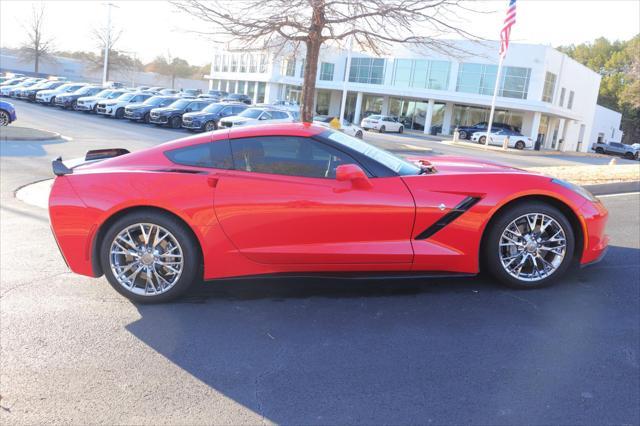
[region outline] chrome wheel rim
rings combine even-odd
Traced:
[[[109,260],[112,273],[120,285],[129,292],[144,296],[155,296],[166,292],[173,288],[178,281],[184,268],[184,261],[182,248],[174,235],[164,228],[158,225],[150,223],[138,223],[129,226],[116,235],[110,246]]]
[[[546,214],[538,213],[531,213],[521,216],[512,221],[501,234],[498,251],[501,263],[505,271],[511,276],[521,281],[528,282],[535,282],[546,278],[553,274],[561,265],[566,253],[567,244],[565,232],[561,225],[554,219]]]
[[[6,112],[2,111],[0,111],[0,126],[4,126],[8,125],[9,121],[8,115]]]
[[[205,124],[205,130],[208,131],[213,131],[215,128],[213,123],[209,122]]]

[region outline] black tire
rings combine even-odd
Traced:
[[[386,131],[386,127],[384,125],[380,127],[379,132],[380,133],[384,133]]]
[[[76,109],[77,111],[77,101],[74,100],[71,105],[70,108],[70,109],[75,111]]]
[[[627,152],[626,154],[625,152],[624,158],[631,160],[632,160],[636,159],[635,155],[631,152]]]
[[[92,113],[97,114],[97,104],[95,104],[92,109]]]
[[[459,132],[459,138],[462,139],[468,139],[468,135],[466,131],[462,130],[460,131]]]
[[[211,121],[208,121],[204,124],[203,129],[206,132],[213,131],[218,129],[218,127],[215,121],[213,120],[209,120]]]
[[[486,136],[481,136],[478,141],[479,144],[485,144],[486,140]]]
[[[506,286],[517,289],[527,289],[544,287],[550,285],[562,276],[570,266],[573,260],[575,248],[575,238],[571,224],[565,215],[558,209],[546,203],[538,201],[514,204],[501,212],[492,222],[486,232],[483,240],[481,258],[485,267],[488,272]],[[561,226],[566,238],[566,250],[561,263],[551,275],[533,282],[520,280],[508,273],[502,265],[499,253],[499,246],[502,233],[511,222],[522,216],[531,213],[542,213],[552,218]]]
[[[55,96],[53,96],[50,98],[49,105],[50,106],[55,106]]]
[[[7,126],[10,122],[10,117],[8,112],[4,110],[0,110],[0,126]]]
[[[181,117],[179,116],[174,116],[169,119],[169,126],[173,129],[177,129],[181,127],[182,121]]]
[[[124,116],[125,112],[124,108],[121,107],[116,110],[115,117],[117,119],[122,119]]]
[[[403,126],[400,126],[398,131],[401,135],[402,134],[404,129]]]
[[[523,141],[519,141],[515,143],[515,148],[519,150],[523,150],[525,147],[525,143]]]
[[[599,154],[604,154],[604,149],[600,147],[599,147],[597,148],[596,148],[595,152]]]
[[[359,130],[359,131],[356,132],[355,137],[359,139],[363,139],[363,132]]]
[[[143,119],[142,118],[143,123],[148,124],[150,123],[150,113],[148,112],[144,114]]]
[[[105,234],[100,246],[100,263],[108,281],[117,292],[133,301],[143,303],[160,303],[172,300],[185,293],[195,283],[201,279],[201,256],[197,241],[190,230],[178,219],[172,215],[152,210],[140,210],[125,215],[114,222],[109,228]],[[184,263],[182,273],[177,282],[166,292],[156,295],[141,295],[133,293],[120,284],[115,277],[110,265],[109,255],[111,244],[120,231],[137,223],[153,224],[163,227],[175,236],[182,249]]]

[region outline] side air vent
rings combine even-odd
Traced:
[[[480,200],[480,198],[468,196],[457,205],[453,209],[432,225],[426,229],[414,238],[417,240],[427,239],[445,227],[468,210]]]

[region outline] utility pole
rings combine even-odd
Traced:
[[[111,11],[112,7],[119,7],[112,3],[106,3],[103,5],[106,5],[108,10],[107,13],[107,22],[105,42],[104,62],[103,71],[103,77],[102,82],[104,87],[106,85],[108,76],[108,71],[109,51],[111,47]]]
[[[345,110],[347,97],[347,81],[348,81],[351,64],[353,44],[353,35],[351,35],[349,39],[348,46],[348,54],[347,58],[345,76],[343,80],[342,95],[340,113],[339,121],[340,119],[340,126],[342,126],[345,114]]]

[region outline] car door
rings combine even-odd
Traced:
[[[413,258],[413,251],[410,240],[415,212],[414,202],[410,192],[399,177],[370,178],[371,187],[366,189],[354,188],[351,182],[339,181],[335,178],[337,165],[358,163],[350,156],[311,138],[287,136],[263,136],[232,139],[231,146],[235,168],[220,175],[216,189],[214,207],[221,227],[238,250],[253,261],[268,264],[356,264],[369,265],[394,264],[393,269],[409,269]]]

